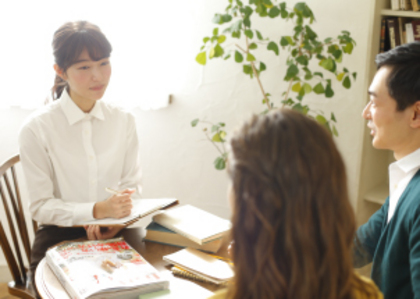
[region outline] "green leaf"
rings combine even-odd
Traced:
[[[285,10],[286,8],[286,2],[283,2],[279,4],[279,6],[281,10]]]
[[[318,122],[319,123],[322,125],[325,125],[327,122],[326,118],[322,115],[318,114],[315,118]]]
[[[349,76],[346,76],[344,79],[344,80],[342,84],[346,89],[349,89],[351,86],[351,82]]]
[[[259,70],[260,72],[266,70],[266,65],[262,62],[260,62],[260,69]]]
[[[224,35],[220,35],[217,40],[217,41],[220,45],[222,43],[226,40],[226,36]]]
[[[225,169],[226,165],[225,160],[223,157],[217,157],[214,162],[214,166],[217,170],[221,170]]]
[[[329,58],[321,60],[319,64],[322,67],[327,70],[331,70],[330,71],[334,68],[334,64],[333,60],[329,57]]]
[[[338,74],[336,78],[337,78],[338,81],[342,81],[343,78],[345,74],[343,71],[342,73]]]
[[[251,27],[251,22],[249,17],[245,17],[243,21],[243,23],[246,27],[250,28],[248,27]]]
[[[289,43],[288,39],[284,36],[282,38],[281,36],[280,44],[283,48],[284,47],[289,45]]]
[[[281,10],[281,18],[286,19],[289,15],[287,11],[285,10]],[[291,15],[290,17],[292,17]]]
[[[291,89],[293,92],[299,93],[301,89],[301,85],[300,82],[298,82],[294,84]]]
[[[226,141],[224,139],[226,136],[226,132],[224,131],[220,131],[216,133],[215,133],[212,138],[212,141],[217,142],[222,142]]]
[[[219,128],[219,126],[217,125],[213,125],[211,131],[212,132],[216,132]]]
[[[347,45],[343,47],[343,51],[348,54],[351,54],[353,49],[353,43],[350,42],[346,44]]]
[[[258,48],[257,44],[256,43],[252,43],[249,45],[249,49],[253,50]]]
[[[243,71],[244,73],[252,76],[253,70],[252,72],[252,67],[249,65],[243,65]]]
[[[293,78],[299,73],[299,69],[298,68],[295,64],[292,64],[288,67],[287,72],[285,77],[285,81],[286,79],[287,81]]]
[[[244,33],[248,38],[252,39],[253,38],[253,34],[252,30],[247,29],[247,31],[246,29]]]
[[[225,123],[219,122],[219,126],[224,127],[225,125]]]
[[[268,16],[269,14],[269,17],[274,18],[280,15],[280,11],[278,7],[275,6],[273,7],[269,10]]]
[[[276,43],[271,41],[267,46],[267,49],[270,50],[274,51],[277,56],[279,55],[279,49]]]
[[[301,88],[304,90],[305,94],[307,94],[311,92],[312,90],[311,84],[310,86],[308,83],[304,83],[303,87]]]
[[[242,20],[239,20],[232,24],[231,28],[230,26],[231,30],[232,31],[237,31],[241,29],[242,27]]]
[[[205,37],[204,39],[203,37],[203,43],[207,43],[210,39],[209,37]]]
[[[296,61],[302,65],[307,66],[308,64],[308,58],[305,56],[300,56],[296,58]]]
[[[209,58],[212,59],[215,55],[215,51],[214,47],[211,47],[209,54]]]
[[[316,38],[317,36],[317,34],[307,25],[305,26],[306,32],[306,36],[310,39],[312,40]]]
[[[339,135],[337,130],[335,126],[333,124],[332,128],[332,132],[334,136],[338,137]]]
[[[309,8],[306,3],[302,2],[298,3],[297,3],[294,8],[295,11],[300,13],[304,16],[303,17],[307,18],[311,17],[312,13],[310,9]]]
[[[330,98],[334,96],[334,91],[332,89],[330,84],[327,84],[325,91],[325,96],[328,98]]]
[[[226,55],[223,59],[226,60],[230,58],[231,56],[231,54]]]
[[[204,65],[206,64],[206,52],[202,52],[200,53],[196,56],[196,60],[199,64]]]
[[[249,61],[255,61],[256,60],[254,56],[250,53],[248,53],[247,56],[246,60]]]
[[[323,74],[320,72],[314,72],[313,74],[318,76],[322,78],[323,78]]]
[[[219,57],[223,56],[224,52],[223,48],[218,44],[217,44],[214,49],[215,51],[214,57]]]
[[[332,39],[333,38],[326,38],[324,41],[324,43],[329,44],[327,43],[331,43]]]
[[[323,86],[322,83],[318,83],[318,84],[314,86],[313,91],[317,94],[322,94],[326,91],[325,90]]]
[[[355,80],[356,80],[357,74],[356,72],[353,72],[352,75],[354,79]]]
[[[218,24],[223,24],[223,20],[221,15],[219,14],[215,14],[215,15],[212,20],[213,23]]]
[[[331,113],[331,120],[335,122],[337,122],[335,117],[334,113]]]
[[[192,122],[191,120],[191,126],[194,127],[198,124],[199,120],[198,117],[196,120],[195,118]]]
[[[263,40],[263,36],[261,34],[258,30],[254,31],[256,32],[257,37],[259,40]]]
[[[235,60],[237,63],[241,63],[243,60],[243,56],[240,52],[236,50],[235,53]]]
[[[340,50],[336,50],[332,52],[332,54],[335,58],[335,59],[339,60],[342,56],[342,51]]]
[[[239,39],[241,35],[241,31],[233,31],[231,36],[234,38],[238,38]]]
[[[228,14],[224,14],[222,17],[223,22],[226,23],[231,21],[232,20],[232,16]]]
[[[218,28],[217,27],[213,29],[213,35],[216,36],[218,35]]]

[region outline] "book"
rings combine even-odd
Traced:
[[[390,0],[391,4],[391,9],[394,10],[400,10],[400,0]]]
[[[412,8],[413,11],[419,11],[420,9],[420,0],[411,0]]]
[[[181,247],[190,247],[201,250],[214,253],[218,251],[222,244],[222,238],[217,239],[213,241],[200,245],[185,237],[179,234],[152,221],[146,228],[146,235],[144,240],[164,244]]]
[[[389,34],[390,44],[391,49],[395,48],[396,46],[400,45],[400,40],[398,24],[397,18],[387,18],[387,25]]]
[[[414,39],[413,24],[410,22],[405,24],[406,30],[406,37],[407,43],[413,42],[416,40]]]
[[[91,221],[76,225],[75,226],[91,225],[108,226],[118,226],[125,227],[132,224],[138,220],[161,209],[168,208],[178,204],[178,200],[174,198],[159,198],[157,199],[137,199],[133,200],[133,206],[131,214],[128,216],[120,219],[110,218],[99,219]]]
[[[380,44],[379,53],[382,53],[389,50],[390,49],[389,38],[389,34],[387,30],[387,22],[386,18],[382,18],[381,21],[380,40]]]
[[[213,241],[220,238],[230,229],[231,225],[230,221],[224,219],[196,207],[189,205],[185,205],[180,207],[174,208],[160,213],[153,216],[153,221],[163,226],[184,236],[200,245]]]
[[[413,30],[414,40],[416,41],[420,41],[420,20],[415,20],[413,21],[412,22]]]
[[[214,282],[213,281],[208,279],[206,276],[200,275],[195,274],[178,266],[173,266],[171,269],[172,274],[179,277],[185,278],[196,281],[201,282],[214,284]],[[227,281],[223,282],[217,285],[222,285],[226,286],[227,285]]]
[[[140,294],[143,293],[153,292],[169,288],[169,282],[161,277],[159,272],[152,266],[122,238],[116,238],[107,240],[76,242],[65,242],[57,245],[49,249],[46,254],[46,262],[58,279],[71,298],[83,299],[104,298],[135,298]]]
[[[412,10],[412,7],[411,0],[401,0],[400,6],[401,8],[401,10]]]
[[[162,260],[166,261],[199,277],[205,278],[206,280],[219,285],[224,285],[233,277],[234,273],[232,269],[229,264],[213,257],[200,251],[196,250],[192,248],[186,248],[174,253],[164,256]]]

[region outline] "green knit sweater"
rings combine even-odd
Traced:
[[[369,220],[369,221],[358,229],[355,241],[354,258],[355,267],[361,267],[373,261],[371,277],[383,293],[385,299],[407,299],[411,298],[420,299],[420,170],[412,179],[399,199],[395,212],[388,224],[387,219],[389,204],[389,196],[385,203]]]

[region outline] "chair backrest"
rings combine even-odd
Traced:
[[[11,241],[8,239],[1,220],[0,223],[0,243],[5,257],[15,283],[24,285],[27,281],[27,276],[20,245],[22,246],[27,259],[29,262],[31,253],[31,244],[29,238],[28,231],[24,215],[24,211],[22,206],[21,195],[19,188],[16,170],[16,165],[20,160],[19,155],[15,155],[0,165],[0,197],[3,204],[6,217],[10,232]],[[35,221],[32,221],[34,233],[37,229],[37,225]]]

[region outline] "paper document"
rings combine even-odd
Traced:
[[[110,218],[99,219],[87,222],[77,226],[88,225],[113,226],[126,226],[133,223],[139,219],[154,212],[178,203],[178,200],[174,198],[159,198],[157,199],[139,199],[133,200],[133,208],[131,214],[128,216],[120,219]]]

